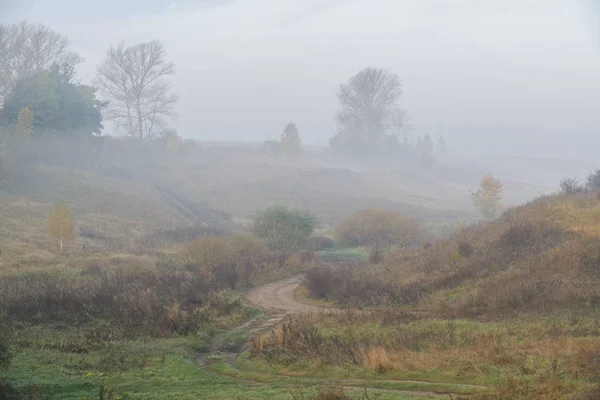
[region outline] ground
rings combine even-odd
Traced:
[[[97,269],[91,261],[98,259],[112,267],[130,263],[130,259],[145,265],[165,265],[180,252],[182,230],[188,235],[210,226],[220,230],[247,230],[256,212],[277,203],[311,210],[320,220],[319,234],[331,233],[331,226],[345,214],[366,207],[389,208],[422,219],[432,232],[443,234],[478,218],[467,193],[477,185],[480,174],[465,167],[441,162],[428,172],[403,163],[367,165],[330,159],[315,151],[296,159],[272,157],[245,146],[227,148],[195,145],[176,157],[142,153],[133,155],[114,147],[91,165],[33,164],[15,177],[13,184],[0,187],[0,276],[25,277],[40,271],[49,275],[65,270],[76,277]],[[101,387],[114,389],[116,397],[136,399],[198,398],[217,399],[300,398],[328,386],[359,395],[367,389],[369,398],[453,398],[479,393],[497,381],[474,382],[469,376],[461,378],[420,371],[411,375],[380,374],[359,366],[312,364],[283,365],[250,355],[249,340],[262,332],[276,331],[293,314],[312,313],[315,317],[336,309],[333,303],[309,298],[299,273],[305,266],[269,270],[252,283],[269,282],[245,294],[251,308],[190,334],[171,337],[117,340],[92,349],[79,349],[76,340],[87,330],[107,321],[93,321],[83,326],[26,321],[19,325],[12,367],[0,375],[19,389],[26,388],[42,398],[96,398]],[[63,197],[72,208],[77,227],[77,237],[60,253],[57,243],[46,234],[46,217],[54,200]],[[543,192],[548,186],[505,180],[504,204],[520,204]],[[320,258],[325,264],[366,259],[368,249],[334,249],[322,251]],[[328,320],[314,320],[335,334],[336,326],[327,326]],[[437,330],[440,321],[427,321],[424,325]],[[358,330],[364,322],[362,317],[354,324]]]

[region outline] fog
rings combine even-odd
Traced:
[[[44,23],[71,38],[74,49],[86,58],[77,71],[83,82],[90,81],[107,47],[125,39],[129,44],[160,38],[178,69],[172,86],[180,98],[176,127],[182,136],[207,140],[262,141],[277,137],[287,122],[294,121],[298,126],[304,143],[325,145],[335,132],[336,91],[339,85],[365,66],[385,68],[400,75],[404,88],[401,104],[410,114],[413,138],[428,133],[435,138],[442,136],[455,153],[492,153],[594,160],[600,139],[600,42],[598,5],[592,0],[504,0],[485,1],[399,0],[284,0],[124,1],[109,0],[92,4],[73,0],[26,0],[20,1],[2,0],[1,22],[27,21]]]

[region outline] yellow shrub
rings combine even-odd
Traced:
[[[362,350],[363,358],[363,364],[366,369],[368,369],[380,372],[391,370],[393,367],[386,349],[380,346],[372,347],[367,351]]]

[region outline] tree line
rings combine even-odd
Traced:
[[[23,22],[12,25],[0,25],[0,100],[1,104],[0,125],[4,130],[23,135],[41,136],[51,134],[64,137],[99,135],[104,128],[102,120],[111,121],[117,130],[128,136],[140,139],[152,139],[167,134],[170,121],[175,117],[174,107],[179,99],[171,93],[169,77],[175,73],[175,65],[167,60],[163,44],[158,41],[127,45],[123,42],[109,48],[103,60],[97,67],[96,76],[91,85],[83,85],[77,78],[74,68],[84,60],[79,54],[70,50],[70,43],[67,37],[45,26]]]
[[[84,60],[79,54],[71,50],[69,38],[43,25],[22,22],[14,25],[0,25],[0,120],[0,129],[23,136],[89,137],[102,134],[105,121],[110,121],[116,131],[129,137],[145,140],[174,136],[170,125],[176,117],[175,108],[179,99],[172,91],[170,78],[175,74],[175,64],[169,60],[163,43],[157,40],[129,45],[123,42],[110,47],[96,69],[96,75],[91,84],[81,84],[74,70]],[[448,150],[444,139],[440,137],[436,144],[427,133],[414,144],[409,142],[407,135],[409,128],[408,113],[398,105],[402,92],[402,83],[398,75],[384,69],[369,67],[360,71],[339,87],[337,95],[339,109],[335,116],[337,131],[329,143],[331,150],[356,157],[414,152],[425,167],[433,166],[435,153],[443,154]],[[282,132],[280,140],[267,143],[267,150],[292,156],[301,153],[300,129],[291,121]]]

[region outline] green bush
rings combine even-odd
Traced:
[[[253,233],[258,237],[264,239],[266,243],[271,249],[281,251],[291,251],[305,248],[307,240],[314,231],[318,224],[316,217],[310,213],[281,206],[274,206],[269,208],[260,214],[255,221],[253,228]]]

